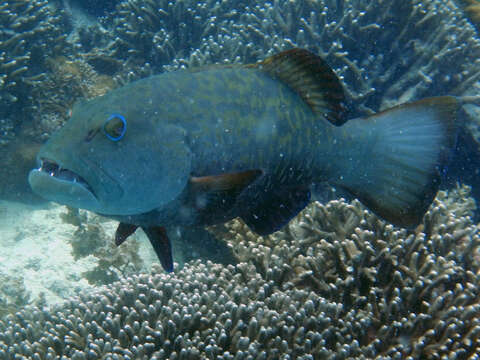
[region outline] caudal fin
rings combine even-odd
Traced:
[[[440,181],[440,176],[445,167],[456,140],[456,130],[455,121],[459,105],[455,97],[444,96],[424,99],[413,103],[403,104],[366,118],[351,120],[344,125],[343,136],[351,140],[345,143],[346,148],[352,144],[346,152],[347,156],[343,156],[344,164],[333,182],[345,188],[358,198],[370,209],[386,220],[403,227],[411,227],[420,223],[424,214],[436,194]]]

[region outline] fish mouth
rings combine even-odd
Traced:
[[[63,167],[51,159],[39,158],[40,166],[35,170],[41,173],[46,174],[52,178],[66,182],[70,182],[76,185],[82,186],[89,192],[96,197],[95,193],[92,188],[84,178],[78,174],[71,170]]]

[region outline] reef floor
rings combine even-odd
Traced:
[[[44,297],[47,304],[52,305],[61,302],[86,289],[94,289],[83,275],[87,271],[91,270],[97,265],[98,259],[90,255],[75,260],[72,252],[73,248],[71,242],[78,227],[62,221],[61,214],[66,213],[66,207],[50,203],[36,206],[0,200],[0,277],[3,281],[0,290],[0,300],[5,297],[24,303],[32,302]],[[139,253],[147,272],[155,258],[147,241],[143,241],[144,234],[138,234],[140,246]],[[113,236],[117,223],[113,221],[104,221],[101,226],[107,236]]]

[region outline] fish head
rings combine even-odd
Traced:
[[[77,208],[81,208],[106,215],[135,215],[161,208],[178,197],[187,184],[191,166],[191,154],[187,144],[185,131],[180,127],[171,123],[164,122],[151,112],[122,97],[113,101],[108,94],[103,98],[98,98],[75,107],[68,122],[50,138],[40,150],[37,157],[39,168],[32,170],[29,174],[29,182],[34,192],[49,200]]]

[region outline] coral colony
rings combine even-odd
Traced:
[[[8,360],[20,355],[35,359],[53,359],[57,358],[88,359],[108,358],[129,359],[149,358],[154,359],[272,359],[285,357],[301,359],[325,358],[331,359],[387,357],[397,359],[465,359],[475,355],[480,348],[480,239],[478,226],[471,219],[475,206],[467,187],[440,193],[420,227],[414,231],[396,228],[379,219],[355,201],[334,200],[326,204],[313,203],[282,231],[267,237],[258,237],[236,220],[210,230],[231,245],[239,260],[239,264],[226,266],[210,263],[190,262],[179,273],[165,274],[158,265],[150,275],[133,275],[108,287],[100,288],[94,293],[81,296],[53,309],[26,307],[0,321],[0,356]]]

